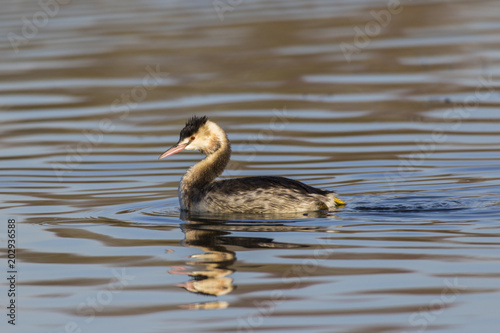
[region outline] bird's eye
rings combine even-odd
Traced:
[[[194,140],[195,140],[195,136],[193,136],[189,139]]]

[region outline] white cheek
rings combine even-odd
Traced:
[[[185,149],[186,150],[199,150],[200,148],[197,143],[198,142],[194,141],[190,143]]]

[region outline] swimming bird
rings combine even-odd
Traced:
[[[160,155],[159,160],[185,150],[197,150],[206,155],[204,159],[190,168],[182,178],[178,190],[179,200],[182,210],[197,213],[285,213],[327,210],[346,204],[337,198],[335,192],[316,188],[295,180],[283,177],[273,176],[262,176],[217,180],[216,178],[221,175],[230,160],[231,148],[230,142],[224,130],[205,116],[201,117],[194,116],[188,120],[180,135],[180,139],[175,145]]]

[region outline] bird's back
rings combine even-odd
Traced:
[[[194,203],[198,211],[219,212],[232,212],[251,213],[274,212],[287,212],[310,211],[325,210],[336,207],[334,192],[318,189],[295,180],[282,177],[268,176],[262,177],[251,177],[231,179],[216,181],[209,184],[203,189],[200,190],[199,202]]]

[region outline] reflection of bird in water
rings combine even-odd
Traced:
[[[194,221],[189,221],[181,227],[185,235],[185,240],[182,242],[183,246],[193,247],[201,249],[205,253],[190,255],[191,260],[187,261],[186,264],[196,269],[190,270],[183,266],[174,266],[169,272],[170,274],[185,275],[191,276],[194,279],[186,282],[179,286],[193,293],[217,296],[225,295],[234,291],[233,279],[229,277],[234,271],[228,267],[234,264],[236,257],[235,252],[228,250],[225,246],[221,244],[220,238],[228,232],[199,229],[200,224]]]
[[[204,270],[194,271],[188,271],[184,266],[176,266],[168,273],[179,275],[188,275],[194,278],[192,281],[185,282],[179,286],[184,288],[189,291],[194,293],[201,294],[218,296],[225,295],[233,291],[234,288],[233,283],[233,278],[226,277],[234,272],[231,270],[217,268],[218,264],[214,263],[212,264],[207,264],[204,268]],[[191,257],[198,259],[206,260],[211,256],[216,256],[218,253],[204,253],[206,254]],[[199,263],[193,261],[188,264],[194,265]]]
[[[179,199],[182,210],[198,213],[202,212],[221,213],[267,213],[327,210],[346,204],[336,197],[334,192],[315,188],[295,180],[282,177],[266,176],[240,178],[214,181],[224,170],[230,160],[231,150],[230,143],[224,131],[218,125],[204,117],[195,117],[188,120],[185,127],[181,130],[179,142],[169,149],[159,157],[160,159],[177,153],[183,150],[198,150],[207,155],[204,159],[189,169],[183,177],[179,186]]]
[[[198,294],[219,296],[231,293],[235,287],[231,276],[234,272],[235,262],[237,261],[236,252],[243,249],[285,249],[306,247],[306,245],[275,242],[272,238],[256,237],[237,237],[230,231],[253,232],[286,231],[312,231],[309,227],[301,226],[286,226],[273,223],[267,226],[258,226],[254,222],[242,224],[229,225],[212,220],[201,220],[186,218],[185,214],[180,215],[187,222],[182,224],[181,228],[185,235],[183,246],[201,249],[203,253],[191,255],[185,266],[174,266],[169,270],[170,274],[189,276],[193,279],[177,286]]]

